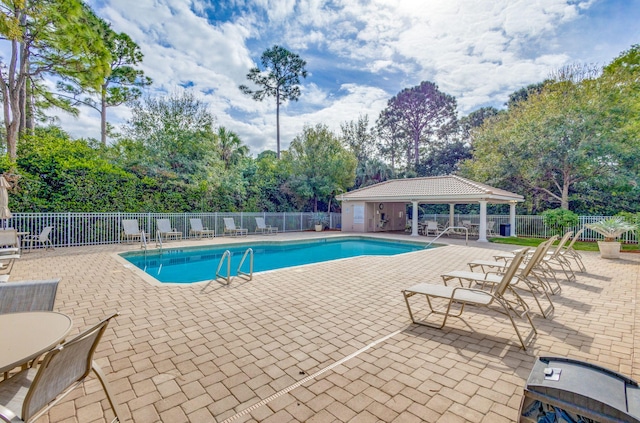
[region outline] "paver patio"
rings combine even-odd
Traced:
[[[400,290],[420,281],[442,283],[439,275],[447,270],[464,269],[471,259],[490,259],[497,250],[509,250],[511,246],[472,243],[468,246],[455,245],[391,257],[363,257],[257,274],[252,281],[235,280],[229,288],[214,284],[201,294],[202,284],[153,286],[115,256],[116,252],[139,249],[136,244],[67,248],[25,254],[14,266],[12,280],[62,277],[55,308],[74,317],[73,335],[115,310],[120,312],[107,331],[95,356],[134,422],[327,422],[342,421],[365,422],[516,422],[523,387],[537,355],[567,356],[603,366],[640,380],[640,367],[635,359],[640,254],[623,254],[620,260],[602,260],[597,253],[584,253],[587,273],[578,273],[577,282],[562,281],[563,292],[553,297],[556,309],[552,318],[544,319],[533,310],[538,334],[528,350],[523,352],[508,321],[497,314],[475,309],[463,314],[464,320],[451,319],[442,331],[411,324]],[[93,378],[52,410],[41,420],[53,422],[109,422],[113,416],[97,380]],[[164,247],[235,241],[217,238],[213,240],[173,242]],[[314,233],[278,234],[269,240],[309,237]],[[239,242],[265,238],[251,235]]]

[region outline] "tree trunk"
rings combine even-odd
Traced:
[[[106,111],[107,107],[106,104],[106,85],[102,85],[101,96],[101,112],[100,110],[101,118],[101,141],[102,145],[106,147],[107,143],[106,126]]]
[[[279,95],[279,91],[277,91],[276,95],[277,105],[277,109],[276,113],[277,117],[277,159],[280,159],[280,134],[279,115],[279,107],[280,105],[279,100],[280,96]]]
[[[561,208],[565,210],[569,210],[569,198],[568,200],[569,194],[569,182],[565,181],[562,188],[561,201]]]
[[[419,159],[419,147],[420,139],[419,135],[416,135],[414,139],[414,154],[415,168],[416,172],[418,171]]]

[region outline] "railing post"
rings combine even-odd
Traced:
[[[67,245],[68,247],[71,246],[71,212],[68,212],[67,217]]]

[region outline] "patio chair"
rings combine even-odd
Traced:
[[[100,382],[115,416],[114,421],[125,422],[122,408],[117,403],[105,376],[101,369],[93,360],[93,355],[104,332],[110,320],[118,314],[116,313],[70,340],[48,351],[39,366],[25,369],[0,382],[0,420],[15,422],[30,422],[34,421],[46,413],[51,408],[84,382],[85,378],[93,371]]]
[[[148,234],[140,230],[137,219],[123,219],[122,222],[123,229],[122,238],[126,241],[131,242],[135,240],[146,241]]]
[[[440,329],[444,327],[449,316],[460,317],[466,305],[485,307],[506,315],[509,319],[524,350],[526,350],[526,345],[537,332],[529,314],[529,308],[524,301],[510,285],[513,278],[524,257],[525,252],[521,252],[515,256],[501,280],[492,292],[479,289],[422,283],[413,286],[402,291],[404,296],[408,311],[412,322],[418,324]],[[441,324],[432,323],[425,320],[416,320],[410,304],[410,298],[416,295],[424,295],[430,310],[426,317],[432,314],[439,314],[444,316]],[[511,313],[526,319],[531,327],[530,335],[523,339]],[[432,299],[445,300],[447,304],[444,310],[433,308]],[[460,306],[458,313],[454,314],[452,309],[454,305]],[[508,291],[513,299],[508,299],[504,296]]]
[[[493,221],[488,221],[487,224],[487,235],[491,236],[495,236],[496,234],[494,229],[495,227],[495,222]]]
[[[237,228],[236,226],[233,218],[223,218],[224,223],[225,227],[224,230],[224,234],[230,233],[234,236],[235,236],[239,235],[244,236],[248,235],[248,229],[244,228]]]
[[[215,229],[209,229],[203,226],[201,218],[190,218],[190,234],[194,234],[198,236],[198,238],[202,238],[204,234],[207,237],[212,236],[210,237],[215,237]]]
[[[440,230],[436,221],[427,221],[426,224],[425,231],[425,235],[428,236],[431,234],[437,236],[440,234]]]
[[[540,275],[535,271],[544,256],[553,240],[549,240],[540,244],[529,258],[529,261],[525,264],[521,265],[515,275],[511,285],[516,287],[525,289],[531,293],[543,317],[546,318],[553,312],[554,306],[549,294],[550,288]],[[467,281],[470,288],[472,284],[479,284],[483,289],[487,287],[492,290],[495,286],[501,282],[502,277],[500,274],[504,272],[509,267],[504,265],[500,267],[495,266],[493,271],[484,273],[469,271],[452,271],[441,275],[446,286],[449,281],[456,279],[462,284],[463,281]],[[539,298],[541,295],[545,296],[549,304],[548,308],[543,308]],[[473,269],[476,267],[474,261],[468,264]],[[494,262],[493,263],[498,264],[501,262]],[[524,287],[520,287],[521,283]]]
[[[48,226],[43,229],[39,235],[28,235],[23,238],[23,241],[29,243],[29,250],[32,250],[34,242],[38,243],[46,247],[44,248],[46,249],[50,248],[54,249],[53,245],[49,237],[51,232],[55,228],[52,226]]]
[[[19,281],[8,283],[0,283],[0,314],[20,312],[41,311],[52,311],[54,306],[58,286],[61,279],[57,279],[32,281]]]
[[[161,238],[171,239],[172,238],[177,240],[182,238],[182,233],[175,228],[171,228],[171,223],[169,219],[156,219],[157,227],[157,231]]]
[[[278,232],[278,228],[270,225],[266,225],[263,217],[257,217],[255,218],[256,224],[256,232],[259,231],[263,233],[261,234],[275,234]]]

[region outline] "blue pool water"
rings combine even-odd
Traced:
[[[394,255],[425,249],[424,245],[409,243],[384,241],[360,238],[344,238],[340,239],[324,239],[301,242],[258,242],[217,246],[168,249],[162,251],[122,253],[121,256],[161,282],[182,283],[189,283],[213,279],[220,260],[225,250],[231,251],[231,274],[235,275],[240,261],[247,248],[252,248],[254,255],[254,272],[258,272],[327,261],[365,255]],[[245,272],[249,271],[249,259],[247,258],[241,270]],[[226,262],[221,273],[226,274]]]

